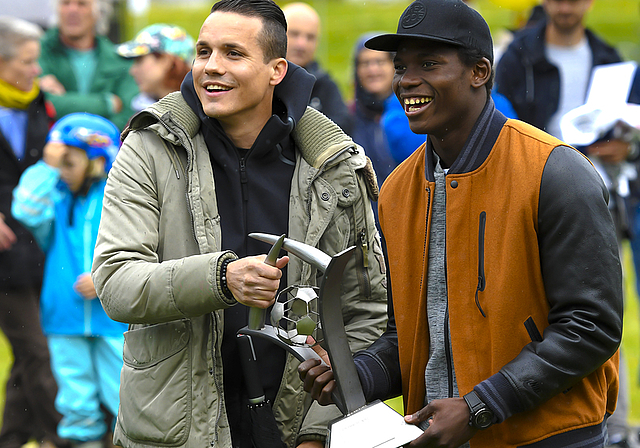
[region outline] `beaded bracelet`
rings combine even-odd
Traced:
[[[228,286],[226,277],[227,267],[230,262],[235,261],[233,258],[228,258],[222,261],[220,268],[220,283],[221,289],[223,293],[227,298],[231,299],[234,297],[230,290]]]

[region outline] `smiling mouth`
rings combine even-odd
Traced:
[[[232,88],[219,85],[208,85],[204,88],[208,91],[206,92],[222,92],[231,90]]]
[[[409,98],[404,98],[404,106],[406,112],[414,112],[419,110],[432,101],[434,97],[413,97]]]

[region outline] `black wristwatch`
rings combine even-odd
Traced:
[[[478,396],[475,391],[472,391],[463,396],[469,408],[470,414],[469,426],[470,425],[478,429],[487,429],[493,422],[494,414]]]

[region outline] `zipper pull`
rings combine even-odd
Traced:
[[[366,269],[368,266],[368,245],[366,237],[366,233],[364,229],[363,228],[360,232],[360,240],[363,256],[363,265]]]
[[[245,157],[241,157],[239,161],[240,171],[240,177],[242,193],[242,197],[245,202],[248,201],[248,179],[246,169]]]

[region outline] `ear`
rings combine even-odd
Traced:
[[[485,85],[489,80],[491,76],[492,72],[492,67],[490,61],[484,57],[478,61],[473,68],[472,72],[471,83],[472,87],[479,88]]]
[[[98,177],[105,174],[105,170],[106,160],[102,155],[91,160],[88,169],[88,174],[91,176]]]
[[[270,81],[270,85],[274,86],[279,84],[284,78],[287,72],[288,66],[286,59],[282,58],[278,58],[271,61],[272,67],[272,73]]]

